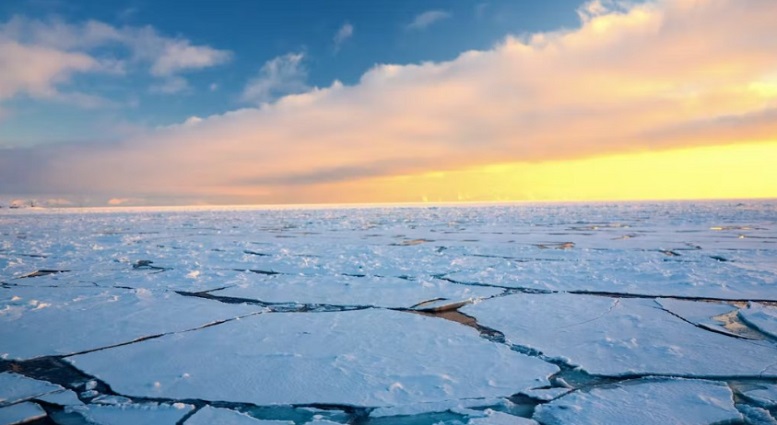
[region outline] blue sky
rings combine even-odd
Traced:
[[[74,75],[57,88],[65,92],[77,92],[110,100],[110,104],[93,107],[73,107],[72,103],[31,97],[22,93],[1,101],[6,117],[0,123],[0,145],[22,146],[34,144],[120,138],[137,131],[181,122],[192,116],[208,116],[251,105],[242,95],[249,81],[256,78],[265,63],[288,54],[301,54],[302,84],[307,87],[327,87],[336,79],[348,85],[356,83],[362,74],[377,64],[398,64],[450,60],[465,50],[489,48],[509,34],[522,34],[578,25],[577,0],[533,1],[526,0],[446,1],[387,0],[377,1],[338,1],[334,2],[290,0],[166,1],[135,0],[123,1],[6,0],[0,3],[0,23],[17,18],[49,24],[82,25],[88,21],[97,21],[118,29],[126,27],[151,27],[160,37],[188,40],[193,46],[205,46],[230,53],[228,59],[207,67],[188,69],[175,75],[182,83],[164,88],[167,82],[141,69],[128,69],[124,74],[88,73]],[[89,50],[93,56],[122,60],[126,59],[128,51],[106,43]],[[281,87],[269,94],[274,98],[286,93]],[[334,41],[341,30],[339,41]]]

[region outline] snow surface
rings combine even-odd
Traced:
[[[696,424],[703,425],[741,420],[742,416],[737,410],[734,405],[732,392],[725,383],[697,380],[673,379],[647,379],[629,382],[616,387],[608,387],[594,388],[589,391],[579,390],[549,403],[539,406],[533,418],[546,425],[563,424],[622,424],[639,425]]]
[[[777,346],[765,342],[744,340],[700,329],[658,308],[653,300],[639,299],[624,299],[566,294],[515,294],[464,307],[461,311],[475,317],[480,324],[502,331],[510,343],[538,350],[548,356],[565,360],[593,374],[620,376],[648,374],[712,377],[748,376],[777,377]]]
[[[773,338],[777,338],[777,307],[772,307],[757,303],[749,303],[746,309],[739,310],[739,315],[741,319],[750,325]]]
[[[294,425],[294,421],[268,420],[260,420],[243,413],[228,409],[205,406],[185,421],[185,425],[210,425],[214,424],[225,425]]]
[[[259,311],[261,307],[244,305],[225,305],[198,298],[182,296],[173,292],[143,289],[97,288],[78,288],[12,287],[0,291],[0,358],[22,359],[51,355],[66,355],[128,342],[144,337],[196,328],[218,321],[229,319]]]
[[[116,348],[67,358],[77,367],[106,381],[115,391],[136,396],[222,400],[268,405],[309,404],[315,403],[378,406],[431,402],[465,398],[508,396],[524,388],[547,385],[547,377],[559,369],[555,366],[515,352],[504,346],[481,339],[475,331],[452,322],[413,314],[382,310],[361,310],[345,312],[308,314],[290,313],[263,314],[190,333],[183,333]],[[224,355],[229,355],[230,362],[214,361]],[[175,357],[161,354],[175,350]],[[134,368],[133,364],[144,364],[141,369]]]
[[[46,412],[38,405],[30,402],[26,402],[4,407],[0,407],[0,424],[7,425],[11,425],[25,423],[33,420],[42,418],[46,416]]]
[[[488,409],[485,411],[486,417],[480,418],[474,418],[466,422],[470,425],[539,425],[535,420],[519,417],[518,417],[501,412]]]

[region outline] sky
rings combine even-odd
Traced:
[[[6,0],[0,3],[0,206],[21,199],[52,206],[327,203],[552,200],[685,199],[777,197],[777,31],[776,0],[560,0],[549,2],[522,0],[399,0],[353,1],[250,0],[167,2],[144,0]]]

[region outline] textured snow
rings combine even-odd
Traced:
[[[294,421],[263,420],[259,420],[243,413],[228,409],[205,406],[185,421],[185,425],[209,425],[213,424],[226,425],[294,425]]]
[[[7,425],[11,425],[25,423],[33,420],[42,418],[46,416],[46,412],[41,407],[36,404],[28,402],[24,402],[6,407],[0,407],[0,424]]]
[[[68,411],[79,413],[92,423],[103,425],[138,425],[142,424],[165,425],[174,425],[195,407],[194,406],[178,403],[174,405],[152,403],[144,405],[123,405],[119,406],[93,405],[93,404],[82,406],[69,407]]]
[[[433,279],[425,279],[418,281],[411,281],[394,277],[383,277],[367,276],[363,277],[341,276],[311,277],[278,275],[243,283],[221,290],[209,292],[214,295],[257,300],[276,303],[325,304],[355,306],[376,306],[400,308],[408,308],[425,301],[441,298],[456,301],[493,296],[503,291],[497,288],[469,287]]]
[[[589,391],[580,390],[546,404],[538,406],[533,418],[546,425],[579,423],[598,424],[662,425],[671,424],[696,424],[703,425],[741,420],[742,416],[737,410],[734,405],[732,392],[725,383],[697,380],[675,379],[645,379],[622,384],[616,387],[608,387],[594,388]]]
[[[484,340],[473,330],[448,321],[406,313],[381,310],[361,310],[348,312],[308,314],[288,313],[264,314],[189,333],[183,333],[116,348],[72,357],[68,360],[81,369],[104,380],[116,391],[137,396],[226,400],[264,405],[325,403],[364,406],[380,406],[441,401],[462,398],[507,396],[527,387],[547,385],[547,377],[558,370],[556,366],[517,353],[502,345]],[[230,355],[228,363],[213,361],[226,354]],[[176,356],[164,356],[173,349]],[[132,364],[143,364],[142,368],[132,368]]]
[[[260,307],[244,305],[226,305],[192,297],[184,297],[173,292],[142,289],[96,288],[54,288],[12,287],[0,291],[0,357],[20,359],[51,355],[65,355],[132,341],[139,338],[200,327],[206,324],[259,311]]]
[[[619,299],[604,297],[563,294],[536,295],[528,294],[515,294],[464,307],[462,311],[477,318],[480,324],[502,331],[510,343],[535,349],[551,357],[564,359],[592,374],[619,376],[635,374],[665,374],[706,377],[715,376],[727,377],[736,375],[777,377],[777,345],[739,339],[700,329],[658,308],[653,300],[639,299]]]
[[[38,397],[47,394],[65,390],[61,386],[47,382],[29,378],[25,376],[10,372],[0,373],[0,406],[16,403]]]
[[[746,309],[740,310],[738,314],[742,320],[764,333],[774,338],[777,338],[777,307],[772,307],[757,303],[749,303]]]

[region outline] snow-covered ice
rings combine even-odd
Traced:
[[[730,423],[742,419],[742,415],[735,409],[732,392],[725,383],[697,380],[675,379],[645,379],[624,383],[615,387],[594,388],[589,391],[579,390],[537,408],[534,419],[546,425],[565,424],[624,424],[639,425],[694,424],[703,425],[717,423]]]
[[[709,414],[711,399],[691,398],[695,390],[707,395],[734,388],[737,411],[729,397],[718,405],[727,415],[743,414],[752,422],[777,416],[777,230],[777,201],[757,201],[540,204],[350,208],[278,208],[228,207],[86,210],[0,210],[0,409],[46,409],[54,422],[163,422],[326,423],[381,425],[529,423],[534,412],[549,420],[578,424],[554,405],[591,412],[592,401],[605,403],[613,415],[626,414],[632,397],[650,396],[661,405],[656,411],[693,412],[694,405]],[[634,379],[665,374],[675,379]]]
[[[480,338],[475,331],[452,322],[412,314],[382,310],[361,310],[345,312],[308,314],[290,313],[263,314],[190,333],[182,333],[143,342],[67,358],[77,367],[109,383],[114,390],[128,395],[182,399],[225,400],[263,405],[324,404],[367,406],[373,407],[477,397],[508,396],[525,388],[548,385],[547,377],[558,370],[556,366],[515,352],[504,346]],[[231,358],[229,362],[214,361],[225,354]],[[131,366],[137,363],[144,364],[140,370]],[[163,356],[172,349],[177,355]]]

